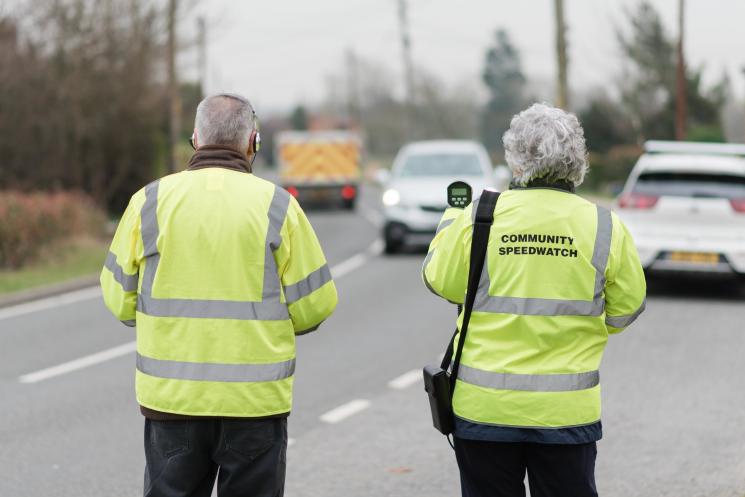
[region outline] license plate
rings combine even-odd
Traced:
[[[329,191],[324,189],[321,189],[317,190],[311,190],[309,193],[309,198],[316,201],[323,200],[327,199],[329,196]]]
[[[672,252],[668,254],[668,260],[676,262],[681,262],[699,264],[717,264],[719,261],[719,254],[704,252]]]

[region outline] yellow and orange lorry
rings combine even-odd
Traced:
[[[348,209],[353,209],[358,196],[361,174],[362,140],[357,132],[343,130],[329,131],[285,131],[278,133],[275,139],[275,155],[278,159],[280,184],[302,203],[322,203],[328,205],[340,205]]]

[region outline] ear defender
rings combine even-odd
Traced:
[[[251,151],[255,154],[259,152],[261,147],[261,137],[259,129],[260,128],[258,119],[255,112],[253,113],[254,119],[255,127],[250,136],[250,147]]]

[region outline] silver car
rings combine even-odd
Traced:
[[[446,186],[457,180],[464,181],[472,186],[474,198],[485,188],[493,188],[495,183],[493,169],[487,153],[481,144],[471,141],[423,141],[408,144],[401,149],[395,158],[390,175],[385,182],[383,197],[385,223],[383,229],[386,253],[395,253],[406,245],[424,245],[431,241],[443,213],[447,207]]]

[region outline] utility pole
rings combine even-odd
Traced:
[[[398,0],[398,12],[401,38],[402,52],[402,59],[405,77],[406,93],[406,136],[412,137],[413,115],[414,93],[414,73],[411,52],[411,44],[409,32],[407,8],[407,0]]]
[[[176,32],[177,24],[178,0],[169,0],[168,11],[168,31],[167,54],[168,80],[169,118],[169,150],[167,166],[169,174],[175,172],[177,168],[177,146],[180,139],[181,105],[180,92],[176,70],[177,46],[177,39]]]
[[[743,134],[744,132],[742,139],[743,139],[743,143],[745,143],[745,120],[743,120]],[[741,69],[742,72],[745,77],[745,67],[744,65]]]
[[[566,27],[564,13],[564,0],[554,0],[556,27],[556,42],[557,64],[558,68],[557,77],[557,106],[563,109],[567,110],[569,105],[568,84],[568,74],[567,69],[568,63],[567,56]]]
[[[679,0],[679,36],[677,48],[676,88],[675,123],[675,139],[681,141],[686,139],[687,109],[685,64],[684,51],[684,22],[685,0]]]
[[[347,91],[347,105],[348,124],[350,128],[353,123],[357,126],[362,128],[362,111],[360,98],[359,81],[359,72],[357,56],[352,48],[348,48],[346,52]]]
[[[198,73],[200,93],[200,98],[204,98],[206,94],[207,64],[207,52],[206,21],[204,16],[199,16],[197,19],[197,25],[198,59],[197,63],[198,65]]]

